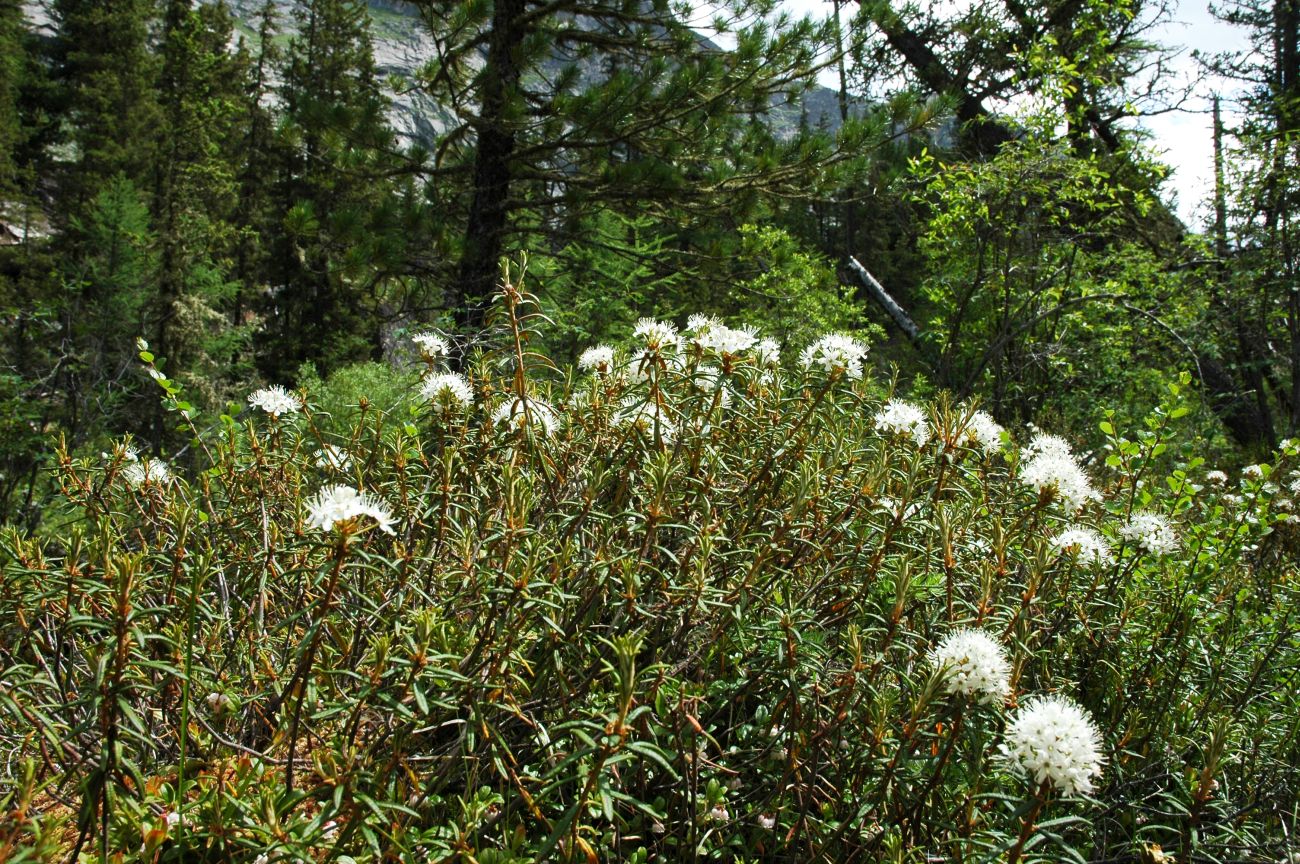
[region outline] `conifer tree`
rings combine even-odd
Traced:
[[[326,366],[370,356],[378,349],[378,329],[366,313],[375,303],[376,274],[391,234],[382,227],[389,203],[387,155],[395,148],[385,114],[387,106],[375,69],[365,6],[350,0],[299,0],[294,16],[300,27],[290,42],[284,67],[282,91],[285,158],[281,177],[282,229],[274,247],[265,334],[273,348],[262,355],[267,375],[283,375],[305,361],[320,361]]]
[[[273,133],[276,120],[269,103],[280,55],[276,42],[278,31],[276,0],[265,0],[256,18],[256,36],[251,45],[241,38],[241,53],[248,56],[239,110],[239,139],[234,159],[238,176],[238,196],[233,217],[237,232],[232,274],[238,286],[231,312],[231,326],[238,327],[249,323],[254,315],[255,298],[267,283],[272,244],[267,241],[280,230],[275,199],[276,186],[274,172],[276,165],[288,163],[278,149],[280,142]]]
[[[119,174],[136,181],[145,180],[152,161],[152,140],[159,113],[154,95],[158,64],[146,45],[155,7],[147,0],[54,0],[53,8],[58,34],[57,77],[65,92],[67,117],[76,151],[75,160],[63,182],[62,197],[69,215],[78,216],[101,188]]]
[[[19,0],[0,0],[0,218],[5,217],[4,204],[16,191],[19,185],[17,174],[17,151],[22,135],[19,108],[21,82],[25,64],[24,15]]]
[[[1218,252],[1223,257],[1211,277],[1211,318],[1206,329],[1223,353],[1225,382],[1236,392],[1223,406],[1239,442],[1258,453],[1265,452],[1280,436],[1300,434],[1300,252],[1294,239],[1300,192],[1300,164],[1294,144],[1300,134],[1300,7],[1292,0],[1235,0],[1216,9],[1224,21],[1246,29],[1252,50],[1212,58],[1214,71],[1244,84],[1231,156],[1232,168],[1219,164],[1221,184],[1233,192],[1225,195],[1223,220],[1216,229]]]
[[[811,87],[834,44],[833,27],[807,21],[765,21],[771,3],[723,3],[718,21],[734,27],[735,50],[723,50],[704,39],[686,21],[685,10],[662,0],[590,0],[561,4],[532,0],[504,0],[467,4],[427,0],[418,5],[439,50],[421,76],[424,85],[465,122],[448,129],[434,148],[440,157],[429,172],[436,186],[470,177],[461,205],[465,214],[451,301],[466,329],[476,327],[496,282],[500,256],[514,248],[544,251],[570,246],[565,226],[591,225],[590,216],[601,211],[662,218],[667,234],[689,225],[738,224],[767,197],[805,200],[815,195],[831,165],[870,154],[881,127],[857,128],[851,122],[836,151],[824,136],[784,135],[774,128],[775,110]]]
[[[161,115],[156,142],[152,208],[159,249],[158,293],[155,304],[154,353],[167,362],[172,374],[205,387],[213,397],[234,370],[226,350],[245,328],[227,326],[236,291],[228,276],[237,239],[233,220],[238,191],[235,163],[245,58],[229,51],[233,21],[224,1],[194,6],[190,0],[167,0],[159,49],[162,56],[158,87]],[[219,358],[213,356],[214,342],[220,345]]]

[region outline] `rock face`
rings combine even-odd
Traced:
[[[451,118],[445,108],[418,90],[402,84],[411,80],[419,68],[435,55],[433,42],[413,5],[401,0],[369,0],[368,5],[375,64],[381,78],[395,85],[386,88],[390,102],[389,119],[398,137],[408,143],[430,144],[451,125]],[[241,25],[242,36],[254,39],[263,0],[226,0]],[[277,10],[277,25],[282,33],[293,33],[299,25],[296,0],[274,0]]]
[[[368,0],[375,63],[381,77],[400,86],[388,87],[390,121],[399,138],[407,143],[429,145],[453,125],[454,119],[446,108],[415,88],[400,85],[413,79],[419,69],[435,55],[434,44],[414,5],[404,0]],[[773,104],[772,123],[780,134],[792,134],[806,111],[808,124],[833,131],[841,125],[836,92],[819,86],[797,103]],[[236,38],[255,39],[262,0],[226,0],[238,20]],[[53,26],[48,7],[50,0],[23,0],[31,27],[52,33]],[[273,0],[278,9],[277,23],[282,33],[292,33],[298,26],[295,0]],[[583,74],[599,74],[594,64]],[[701,45],[712,45],[702,35]]]

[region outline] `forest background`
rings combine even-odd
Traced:
[[[771,2],[726,3],[708,11],[654,0],[443,2],[54,0],[43,6],[3,0],[0,16],[0,520],[36,528],[53,498],[51,441],[63,435],[74,452],[99,452],[125,432],[167,454],[186,445],[135,354],[141,337],[201,428],[243,408],[243,396],[260,382],[330,386],[344,399],[393,387],[414,359],[402,338],[429,325],[458,336],[462,354],[479,338],[503,256],[528,260],[529,283],[553,322],[541,336],[553,357],[570,359],[590,343],[625,337],[640,315],[679,319],[696,312],[745,321],[789,345],[833,328],[871,336],[878,368],[895,367],[910,391],[974,397],[1004,424],[1048,426],[1095,445],[1102,408],[1142,418],[1183,370],[1196,379],[1192,429],[1211,456],[1235,465],[1255,460],[1300,425],[1300,306],[1290,225],[1296,188],[1297,12],[1288,1],[1223,4],[1221,19],[1249,36],[1252,51],[1201,59],[1209,73],[1238,81],[1241,102],[1215,126],[1216,186],[1208,231],[1189,229],[1163,201],[1166,173],[1134,119],[1178,108],[1187,95],[1168,66],[1176,48],[1152,41],[1172,12],[1164,3],[1073,0],[1030,5],[1008,0],[921,8],[883,2],[831,3],[823,20],[790,18]],[[375,58],[375,42],[407,46],[407,56]],[[893,318],[876,298],[883,289],[901,308]]]

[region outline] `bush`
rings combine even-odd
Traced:
[[[313,407],[287,391],[260,392],[258,416],[196,443],[208,467],[185,479],[123,446],[103,462],[59,455],[61,486],[83,515],[58,541],[4,535],[0,603],[0,736],[7,754],[0,845],[13,859],[310,861],[771,860],[1170,860],[1272,861],[1287,852],[1297,800],[1296,598],[1295,444],[1245,474],[1233,493],[1172,441],[1184,393],[1178,383],[1146,427],[1127,438],[1106,423],[1109,448],[1091,467],[1047,434],[1018,449],[987,415],[942,399],[921,408],[880,390],[851,338],[825,339],[781,365],[746,332],[699,321],[680,351],[670,325],[645,320],[624,350],[590,355],[562,378],[528,350],[528,298],[507,288],[501,352],[476,356],[464,376],[430,374],[418,416],[359,411],[346,432],[322,433]]]

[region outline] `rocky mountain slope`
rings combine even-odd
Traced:
[[[376,65],[384,79],[395,81],[409,80],[434,52],[433,43],[413,4],[402,0],[368,0]],[[448,128],[452,120],[446,109],[424,94],[410,88],[390,89],[390,120],[400,138],[408,142],[428,143]],[[809,123],[835,130],[841,123],[836,92],[818,86],[799,102],[773,106],[772,119],[778,130],[792,133],[806,110]],[[238,20],[238,38],[256,39],[257,23],[263,0],[227,0]],[[53,23],[49,7],[52,0],[23,0],[29,21],[34,28],[53,34]],[[278,23],[283,33],[293,32],[296,25],[296,0],[274,0],[279,9]],[[711,45],[702,35],[701,45]]]

